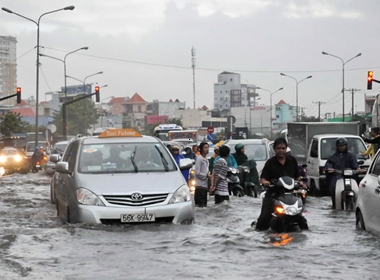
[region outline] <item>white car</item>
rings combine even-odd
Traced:
[[[359,185],[359,193],[356,204],[356,228],[359,230],[366,230],[380,236],[380,169],[380,154],[378,151],[367,173],[361,181]]]
[[[224,144],[228,144],[230,150],[230,154],[235,153],[235,145],[240,143],[244,145],[245,150],[245,154],[246,154],[249,160],[254,159],[257,165],[257,170],[259,174],[260,174],[266,162],[270,157],[274,156],[274,152],[271,143],[268,139],[265,138],[261,139],[232,139],[226,140]]]
[[[70,141],[61,161],[57,161],[54,185],[54,197],[57,207],[57,214],[63,222],[75,223],[80,222],[94,224],[136,223],[153,222],[170,222],[178,224],[192,223],[194,216],[194,204],[188,186],[171,154],[165,146],[159,139],[149,136],[144,136],[131,129],[114,129],[105,131],[97,137],[81,137]],[[181,159],[180,165],[183,169],[193,165],[191,159]]]

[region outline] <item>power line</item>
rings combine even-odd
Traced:
[[[321,104],[325,104],[327,102],[317,101],[312,103],[318,104],[318,117],[319,123],[321,121],[320,114],[320,110]]]

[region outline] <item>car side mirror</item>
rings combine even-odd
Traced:
[[[71,172],[69,170],[69,163],[67,162],[57,162],[56,166],[55,171],[59,173],[70,174]]]
[[[183,158],[185,159],[180,159],[180,163],[179,165],[181,166],[179,166],[181,170],[184,170],[192,168],[193,164],[192,160],[188,158]]]
[[[362,160],[358,161],[359,166],[360,165],[363,165],[365,163],[363,162],[365,161]]]
[[[50,156],[49,160],[54,163],[57,163],[60,159],[60,155],[58,154],[54,154],[50,155]]]

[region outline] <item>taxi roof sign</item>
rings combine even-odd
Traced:
[[[110,129],[106,130],[99,135],[98,138],[107,138],[124,137],[142,137],[142,135],[138,132],[132,129],[128,128],[126,129]]]

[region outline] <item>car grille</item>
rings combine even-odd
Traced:
[[[131,196],[132,195],[103,195],[107,202],[111,204],[127,206],[146,206],[161,203],[165,201],[168,195],[169,194],[143,194],[141,200],[133,200]]]

